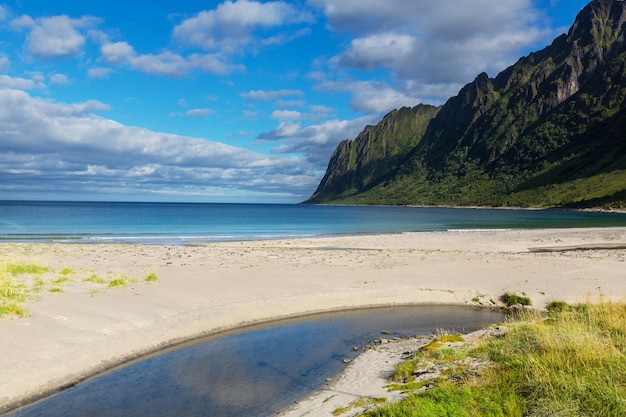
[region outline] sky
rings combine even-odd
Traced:
[[[391,109],[420,104],[442,104],[483,71],[492,77],[532,51],[542,49],[567,30],[587,1],[573,0],[325,0],[276,1],[232,0],[135,1],[35,0],[0,1],[0,200],[47,200],[290,203],[302,202],[316,190],[335,147],[342,140],[355,138],[366,125],[375,124]]]

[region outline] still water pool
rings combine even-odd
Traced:
[[[338,373],[345,366],[343,360],[357,355],[353,347],[362,347],[385,331],[390,333],[387,337],[431,334],[438,329],[459,332],[468,332],[502,320],[503,316],[498,312],[454,306],[414,306],[355,310],[315,315],[215,336],[140,360],[116,370],[81,383],[67,390],[22,409],[2,416],[55,417],[105,417],[119,416],[132,417],[185,416],[189,417],[210,416],[270,416],[323,385],[326,379]]]

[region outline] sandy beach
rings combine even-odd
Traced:
[[[538,309],[555,300],[574,302],[599,299],[621,301],[626,300],[626,228],[602,228],[424,233],[287,240],[219,243],[191,246],[35,244],[0,244],[0,263],[36,264],[50,269],[39,277],[40,288],[25,305],[29,312],[27,318],[0,318],[0,412],[35,397],[52,392],[121,362],[186,340],[246,324],[321,311],[383,305],[416,304],[448,304],[496,306],[505,292],[527,295]],[[357,375],[332,388],[350,395],[345,398],[334,398],[328,408],[336,407],[355,395],[365,395],[359,381],[371,381],[366,370],[389,365],[400,356],[389,347],[389,356],[375,360],[372,352],[345,371]],[[297,410],[282,415],[331,415],[317,406],[329,397],[320,391],[298,403]],[[114,287],[108,283],[121,279],[127,286]],[[158,277],[154,283],[144,280],[152,272]],[[29,283],[38,277],[18,276]]]

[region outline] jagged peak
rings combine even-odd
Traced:
[[[618,40],[624,40],[624,24],[626,21],[626,2],[623,0],[594,0],[581,10],[577,16],[575,21],[568,33],[568,40],[571,42],[578,42],[580,46],[587,45],[593,42],[598,43],[601,47]]]

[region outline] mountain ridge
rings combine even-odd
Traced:
[[[379,153],[373,157],[358,153],[351,155],[353,165],[366,158],[378,160],[378,171],[368,171],[366,164],[348,180],[343,159],[331,158],[325,177],[307,203],[395,204],[561,207],[599,205],[625,207],[626,169],[626,4],[615,0],[594,0],[581,10],[568,33],[558,37],[547,47],[522,58],[493,78],[481,73],[433,113],[426,128],[402,133],[413,137],[411,141],[395,136],[402,144],[402,154],[391,159]],[[367,149],[371,136],[360,135],[353,141],[344,141],[338,148]],[[378,135],[394,136],[379,125]],[[396,113],[391,112],[383,119],[388,125]],[[368,178],[360,184],[359,178]]]

